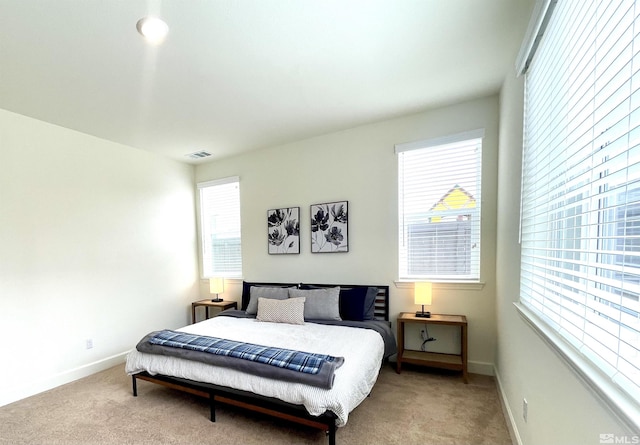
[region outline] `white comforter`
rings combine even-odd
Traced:
[[[279,399],[294,404],[304,405],[311,415],[319,415],[328,410],[337,415],[336,426],[345,426],[350,412],[366,398],[376,381],[384,352],[384,342],[375,330],[308,323],[301,325],[261,322],[251,319],[219,316],[179,329],[189,333],[227,338],[239,341],[344,357],[346,361],[336,372],[333,388],[328,390],[297,383],[275,380],[248,374],[228,368],[224,368],[179,358],[138,352],[135,348],[127,355],[126,372],[131,375],[143,371],[220,385]]]

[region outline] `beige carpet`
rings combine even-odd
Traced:
[[[209,421],[208,401],[144,381],[138,382],[139,396],[135,398],[131,395],[131,381],[121,365],[49,391],[0,408],[0,444],[85,445],[124,444],[249,444],[328,444],[324,432],[231,407],[218,406],[216,424]],[[459,375],[410,368],[397,375],[391,365],[385,365],[370,396],[350,414],[348,425],[337,430],[336,445],[385,444],[511,444],[494,381],[491,377],[471,374],[469,385],[463,384]]]

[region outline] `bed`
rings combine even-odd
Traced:
[[[328,436],[330,445],[335,445],[336,428],[346,425],[349,415],[369,394],[375,383],[381,366],[388,357],[396,352],[396,344],[389,322],[389,287],[376,285],[350,285],[244,282],[241,309],[224,311],[216,317],[172,331],[166,330],[150,333],[127,355],[126,372],[132,376],[133,395],[137,396],[137,380],[146,380],[209,398],[211,421],[215,421],[216,403],[231,404],[324,430]],[[285,365],[273,366],[261,357],[251,362],[227,353],[240,350],[238,344],[244,348],[267,347],[266,352],[278,357],[302,357],[305,363],[320,363],[316,372],[303,373],[292,365],[286,370]],[[185,338],[188,345],[181,349],[171,342]],[[219,353],[218,346],[232,344],[225,353]],[[218,354],[210,354],[212,348]]]

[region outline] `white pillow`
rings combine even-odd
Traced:
[[[289,298],[298,298],[303,297],[306,299],[304,307],[304,316],[305,320],[315,319],[316,320],[341,320],[339,309],[339,301],[340,287],[314,289],[289,289]]]
[[[258,298],[258,306],[256,319],[259,321],[279,323],[298,324],[304,324],[304,314],[305,298],[291,298],[284,300],[280,300],[268,298]]]
[[[255,315],[257,313],[258,303],[258,298],[265,298],[281,300],[289,298],[288,292],[288,288],[274,287],[251,286],[250,289],[250,300],[247,306],[246,311],[247,314]]]

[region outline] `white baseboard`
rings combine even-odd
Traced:
[[[124,362],[129,351],[112,356],[69,370],[54,375],[37,381],[32,382],[27,386],[16,389],[0,396],[0,407],[17,401],[40,393],[91,375],[118,365]]]
[[[519,433],[515,420],[513,413],[509,404],[500,378],[499,372],[494,367],[494,373],[495,377],[500,400],[507,425],[511,438],[513,443],[517,445],[522,445],[522,440]]]
[[[479,374],[484,375],[493,376],[495,368],[493,363],[482,362],[474,361],[468,361],[467,365],[469,373]]]

